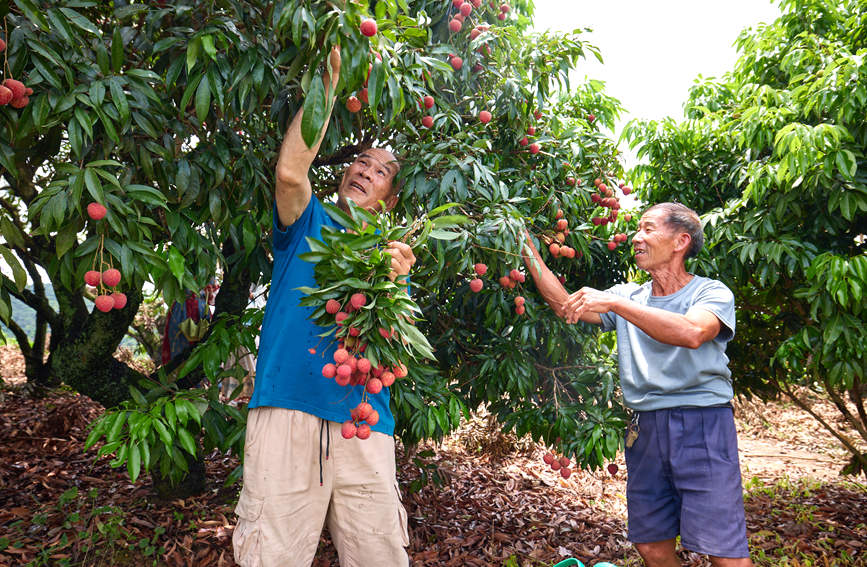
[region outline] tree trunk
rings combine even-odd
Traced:
[[[59,288],[54,289],[60,304],[61,334],[53,329],[48,365],[53,376],[78,392],[88,396],[106,407],[112,407],[130,397],[128,386],[134,384],[145,376],[115,359],[113,355],[124,336],[142,300],[141,290],[131,290],[127,292],[128,302],[124,309],[102,313],[95,309],[88,315],[82,296]]]

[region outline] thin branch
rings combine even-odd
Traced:
[[[28,336],[20,326],[11,319],[6,326],[14,335],[19,345],[21,352],[25,359],[29,358],[32,352],[32,349],[30,345]]]

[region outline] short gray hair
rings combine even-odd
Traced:
[[[664,213],[664,221],[667,226],[679,232],[687,233],[691,239],[690,245],[685,254],[685,258],[689,258],[696,257],[702,249],[704,240],[703,233],[703,229],[699,215],[695,211],[680,203],[672,202],[664,202],[652,206],[645,211],[645,213],[655,210],[662,210]]]

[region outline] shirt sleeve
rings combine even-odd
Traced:
[[[616,321],[617,315],[612,312],[605,313],[600,313],[602,331],[613,331],[616,327]],[[606,292],[623,297],[629,297],[631,291],[635,286],[637,284],[630,284],[618,284],[604,291]]]
[[[312,234],[311,230],[311,226],[318,216],[317,213],[322,207],[315,195],[311,195],[310,201],[305,209],[296,221],[284,229],[281,229],[277,210],[276,201],[273,204],[273,246],[275,255],[280,255],[294,250],[297,246],[308,234]]]
[[[691,307],[704,309],[714,314],[721,322],[720,332],[715,339],[727,342],[735,336],[735,324],[736,318],[735,313],[734,296],[730,289],[721,282],[714,280],[710,280],[707,284],[701,287],[696,294]]]

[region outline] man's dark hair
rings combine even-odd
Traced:
[[[664,202],[652,206],[645,211],[645,213],[654,210],[662,210],[664,213],[664,221],[667,226],[675,231],[687,233],[691,239],[690,245],[685,254],[685,258],[689,258],[696,257],[700,251],[703,245],[703,229],[699,215],[695,211],[680,203],[670,202]]]

